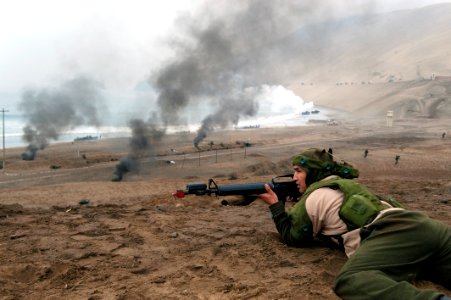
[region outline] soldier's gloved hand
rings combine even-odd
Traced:
[[[444,295],[442,296],[441,296],[437,299],[440,300],[451,300],[451,297],[449,297]]]

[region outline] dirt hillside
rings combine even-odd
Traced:
[[[338,250],[325,248],[300,249],[287,247],[279,239],[267,207],[258,201],[246,206],[221,206],[218,198],[206,196],[190,196],[183,199],[175,199],[171,193],[184,187],[187,182],[206,182],[210,177],[220,184],[269,181],[272,176],[290,171],[289,157],[307,147],[332,147],[337,157],[355,165],[361,172],[360,181],[382,195],[393,195],[409,208],[423,211],[451,225],[451,136],[442,137],[446,124],[436,119],[398,120],[392,128],[386,128],[384,119],[371,122],[343,122],[338,126],[315,125],[295,128],[255,129],[214,132],[209,137],[215,144],[210,151],[207,141],[199,146],[206,151],[196,152],[192,144],[193,135],[187,134],[166,137],[157,150],[157,156],[140,158],[140,172],[127,173],[121,182],[111,182],[118,159],[127,153],[127,140],[120,139],[52,145],[40,153],[35,161],[26,162],[19,159],[22,149],[7,150],[6,173],[0,174],[0,299],[261,299],[337,299],[331,288],[335,275],[346,260],[344,254]],[[416,282],[420,288],[435,288],[450,293],[428,282]],[[250,138],[251,146],[244,149],[239,142]],[[369,157],[363,158],[364,148],[369,150]],[[395,165],[395,155],[401,156]]]

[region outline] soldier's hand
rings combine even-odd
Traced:
[[[269,205],[270,205],[274,204],[278,202],[278,197],[274,191],[273,191],[269,185],[270,184],[265,184],[265,188],[267,192],[259,195],[257,196],[261,199],[266,203]]]

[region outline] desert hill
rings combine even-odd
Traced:
[[[278,44],[296,53],[291,56],[290,65],[297,67],[297,74],[300,82],[317,84],[327,82],[332,83],[408,81],[429,78],[434,75],[451,75],[451,10],[451,4],[439,4],[415,9],[398,11],[382,14],[369,14],[301,27],[297,32],[289,35]]]
[[[352,113],[354,117],[376,116],[385,115],[387,110],[393,110],[397,118],[425,117],[430,118],[449,118],[451,114],[451,98],[450,94],[451,78],[451,26],[451,4],[440,4],[409,10],[397,11],[389,13],[360,16],[303,27],[283,41],[294,51],[298,51],[298,55],[294,55],[289,58],[292,65],[298,66],[297,79],[289,84],[289,88],[306,101],[313,101],[316,105],[325,106]]]
[[[369,84],[355,83],[343,85],[322,84],[318,85],[306,85],[294,84],[289,88],[306,101],[313,101],[315,105],[331,107],[343,111],[352,113],[353,118],[357,119],[372,116],[384,116],[388,110],[393,110],[395,118],[440,118],[449,119],[451,116],[451,79],[437,80],[427,80],[394,82]]]

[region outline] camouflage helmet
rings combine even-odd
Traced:
[[[335,162],[333,156],[332,151],[329,147],[329,150],[314,148],[311,148],[307,150],[294,157],[292,161],[293,165],[299,166],[303,168],[308,170],[307,181],[308,184],[322,179],[328,176],[333,175],[337,175],[343,178],[349,178],[347,179],[357,178],[359,175],[359,171],[349,164],[345,162],[341,163]]]
[[[311,148],[307,150],[294,157],[292,161],[293,165],[296,165],[306,169],[330,170],[335,162],[333,160],[332,151],[330,148],[328,153],[325,149],[321,150],[316,148]]]

